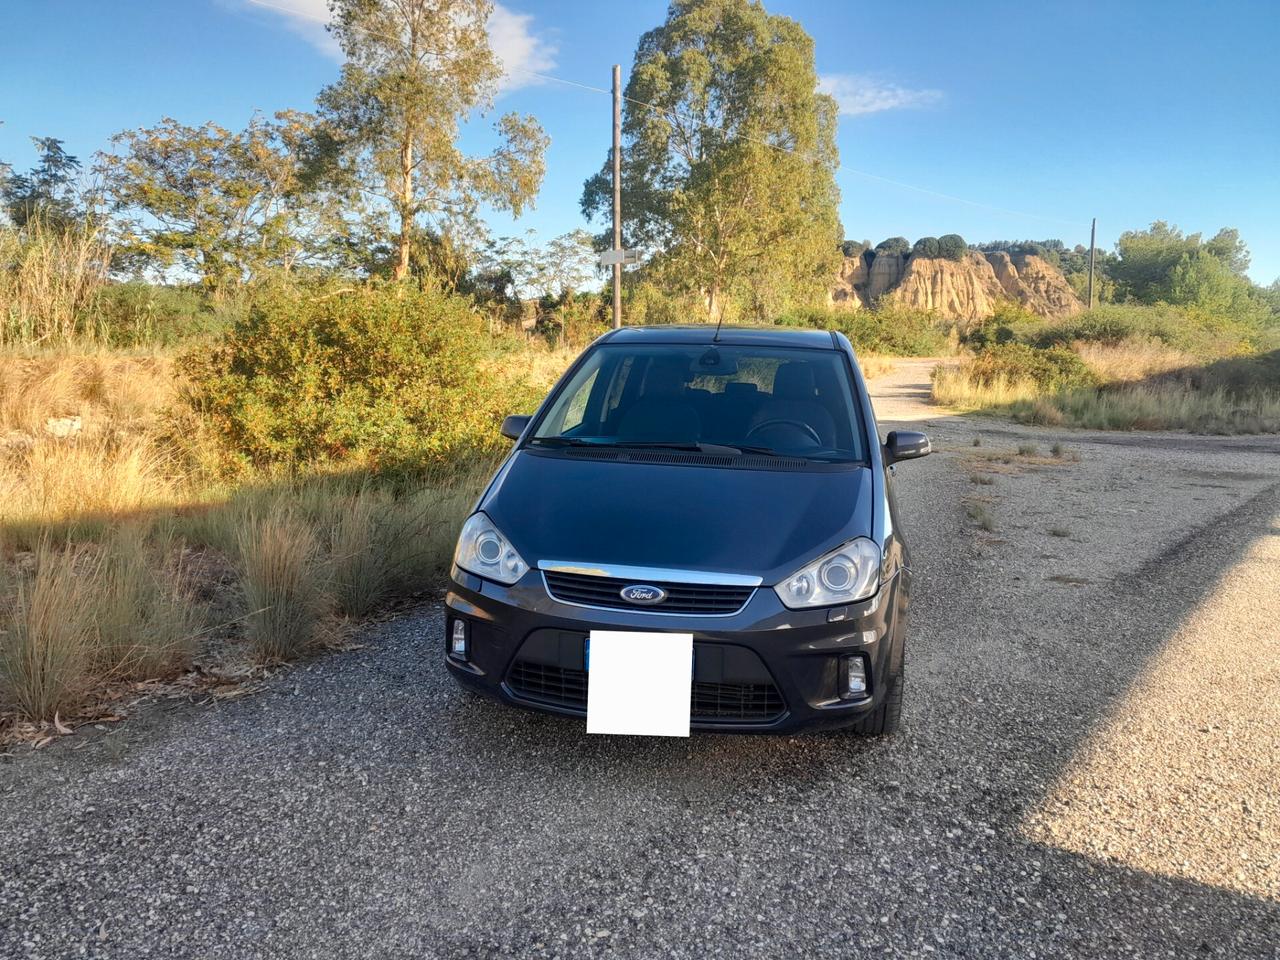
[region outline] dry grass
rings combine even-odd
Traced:
[[[1220,389],[1196,389],[1185,382],[1130,382],[1142,372],[1165,372],[1186,361],[1184,356],[1170,351],[1135,347],[1131,344],[1113,348],[1090,347],[1091,366],[1119,378],[1102,388],[1046,392],[1030,381],[976,383],[968,379],[963,367],[936,368],[932,395],[935,402],[961,410],[1006,413],[1023,422],[1052,426],[1067,426],[1105,430],[1188,430],[1193,432],[1227,434],[1280,432],[1280,391],[1261,388],[1243,392]]]
[[[863,355],[859,354],[857,359],[865,380],[872,380],[891,372],[895,369],[895,364],[892,358],[873,355]]]
[[[241,534],[239,548],[241,568],[241,584],[244,595],[246,633],[258,657],[267,663],[292,659],[308,651],[316,641],[321,617],[327,602],[322,580],[318,545],[311,527],[298,516],[285,510],[278,510],[252,523]]]
[[[0,710],[42,720],[59,710],[65,714],[107,680],[171,676],[202,650],[204,610],[192,597],[226,592],[220,571],[238,570],[246,618],[226,629],[248,636],[261,659],[284,660],[305,650],[323,630],[330,610],[352,617],[366,616],[387,600],[437,587],[447,568],[458,529],[495,464],[487,460],[425,478],[412,488],[379,486],[361,475],[258,475],[230,485],[201,470],[203,437],[195,430],[174,427],[169,411],[181,390],[167,355],[93,350],[0,353],[0,577],[5,578]],[[553,381],[570,355],[537,348],[510,361],[519,374]],[[198,567],[202,581],[180,561],[190,548],[215,559]],[[75,421],[65,437],[53,435],[49,421]],[[230,619],[234,606],[228,597],[215,603]]]
[[[94,635],[93,614],[97,590],[96,561],[82,548],[58,549],[46,542],[35,552],[33,568],[16,573],[1,594],[6,612],[0,635],[0,686],[5,698],[22,714],[34,720],[49,720],[73,707],[83,694],[91,674]]]
[[[1171,348],[1157,339],[1132,338],[1114,345],[1095,342],[1082,342],[1074,345],[1075,351],[1104,383],[1130,383],[1178,369],[1194,366],[1199,362],[1194,356]]]
[[[132,525],[116,530],[102,547],[97,571],[99,575],[93,594],[93,617],[95,624],[95,665],[100,676],[113,679],[151,678],[169,675],[186,666],[192,654],[194,638],[202,617],[172,545],[150,543],[145,529]]]
[[[83,320],[108,281],[111,251],[98,228],[83,226],[65,230],[49,225],[36,217],[20,230],[0,230],[0,263],[6,268],[0,271],[0,344],[33,343],[53,344],[70,342],[78,337],[92,337],[96,331],[84,329]]]

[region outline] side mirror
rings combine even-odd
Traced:
[[[511,415],[504,418],[502,423],[500,432],[503,437],[513,440],[517,440],[524,432],[532,418],[530,415]]]
[[[885,449],[885,454],[888,465],[901,461],[927,456],[931,451],[931,445],[927,436],[922,433],[911,431],[892,431],[886,436]]]

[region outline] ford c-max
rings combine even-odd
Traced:
[[[444,659],[456,681],[514,705],[562,714],[586,716],[592,630],[693,634],[690,727],[695,730],[774,732],[838,726],[873,735],[891,733],[900,722],[911,567],[893,493],[892,464],[930,453],[925,435],[896,430],[881,443],[868,394],[849,341],[839,333],[813,330],[696,327],[625,327],[600,337],[576,360],[533,416],[508,416],[501,431],[516,442],[461,530],[446,600]]]

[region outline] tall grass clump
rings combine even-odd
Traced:
[[[91,677],[94,635],[93,612],[98,584],[96,561],[81,548],[57,548],[46,542],[35,552],[33,569],[16,574],[0,590],[5,605],[0,629],[0,701],[10,703],[21,715],[36,721],[50,720],[76,706]]]
[[[245,624],[246,634],[258,657],[267,663],[288,660],[306,652],[315,643],[326,600],[316,540],[311,528],[297,516],[283,509],[279,509],[247,525],[240,535],[239,550],[241,586],[246,609]]]
[[[388,496],[380,496],[372,487],[363,487],[356,493],[340,501],[338,515],[332,526],[332,536],[329,548],[329,580],[332,596],[338,612],[351,617],[362,617],[371,612],[388,594],[390,583],[390,572],[384,538],[395,535],[389,524],[379,523],[387,510],[390,500]]]
[[[31,218],[21,228],[0,230],[0,344],[67,343],[91,333],[85,323],[98,296],[107,284],[112,251],[103,238],[100,227],[90,224],[59,226],[40,216]]]
[[[99,673],[105,677],[123,679],[160,677],[174,672],[188,663],[200,617],[180,567],[175,563],[172,552],[148,544],[147,530],[139,526],[127,526],[116,531],[103,546],[98,568],[98,582],[91,605],[96,631],[95,656]]]

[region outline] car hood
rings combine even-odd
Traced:
[[[506,463],[479,505],[533,567],[542,559],[739,573],[762,577],[766,585],[780,581],[804,563],[857,536],[872,536],[874,484],[871,470],[865,467],[769,470],[588,460],[566,455],[534,453],[521,450]]]

